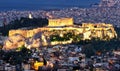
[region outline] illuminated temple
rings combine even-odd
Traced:
[[[23,45],[25,45],[27,48],[36,47],[34,48],[38,47],[51,45],[64,44],[68,44],[74,42],[79,42],[81,40],[92,40],[90,39],[94,38],[102,40],[107,40],[117,37],[117,35],[113,27],[114,26],[110,24],[100,23],[95,24],[93,23],[83,23],[81,27],[81,25],[74,25],[73,22],[73,18],[63,18],[59,19],[49,19],[49,25],[45,27],[32,29],[33,30],[25,30],[21,29],[15,30],[10,30],[9,33],[9,38],[5,41],[4,45],[4,49],[10,49],[19,47]]]
[[[49,19],[49,25],[47,26],[68,26],[73,25],[73,18],[62,18],[60,19]]]

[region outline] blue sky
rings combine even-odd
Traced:
[[[89,6],[90,4],[99,3],[100,0],[0,0],[0,9],[19,9],[17,8],[22,9],[26,9],[30,8],[28,9],[34,8],[38,9],[38,8],[42,7],[41,8],[45,7],[46,8],[50,7],[51,8],[58,7],[71,6],[69,7],[74,6]]]
[[[23,3],[24,4],[37,4],[35,3],[40,4],[79,4],[84,5],[98,2],[100,0],[0,0],[0,4],[14,4],[12,3],[21,4]]]

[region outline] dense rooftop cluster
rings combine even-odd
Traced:
[[[82,36],[85,35],[85,38],[100,36],[100,33],[103,35],[106,33],[107,35],[112,36],[113,33],[108,29],[112,28],[114,29],[112,25],[108,24],[98,24],[100,22],[108,23],[112,23],[115,26],[120,27],[120,23],[119,25],[120,19],[120,7],[116,5],[119,4],[120,0],[102,0],[102,1],[98,7],[90,8],[78,8],[76,7],[67,9],[55,10],[51,10],[25,11],[16,11],[16,10],[0,12],[0,26],[3,26],[2,22],[3,23],[5,24],[9,24],[16,19],[20,20],[20,22],[23,22],[20,17],[28,17],[29,19],[25,19],[27,20],[31,20],[31,19],[36,18],[46,18],[48,19],[68,17],[73,17],[75,21],[76,24],[80,24],[84,22],[88,22],[97,23],[97,24],[83,24],[83,27],[80,27],[80,25],[69,26],[67,27],[66,25],[63,27],[57,26],[55,29],[55,26],[51,27],[43,27],[42,29],[38,28],[39,29],[34,29],[35,31],[29,30],[29,33],[27,30],[28,34],[24,29],[20,30],[17,30],[26,35],[19,34],[15,34],[14,36],[8,38],[6,37],[0,36],[0,71],[51,71],[72,71],[76,70],[85,71],[120,71],[120,37],[120,33],[119,28],[117,31],[118,37],[114,39],[104,41],[99,39],[95,39],[93,38],[90,40],[81,40],[81,35],[81,34],[78,35],[74,41],[78,41],[80,42],[69,44],[65,44],[53,46],[49,45],[50,46],[40,46],[38,45],[43,44],[42,41],[46,42],[45,38],[46,39],[48,35],[51,37],[50,40],[53,41],[59,41],[62,43],[67,41],[65,40],[69,40],[72,38],[73,34],[72,33],[79,28],[79,32],[81,32],[81,28],[83,28],[85,33]],[[6,51],[2,50],[5,43],[6,42],[8,43],[5,45],[10,45],[9,48],[13,50]],[[31,45],[32,44],[36,45],[40,48],[34,48],[28,49]],[[51,24],[56,25],[56,19],[54,22],[54,19],[51,23]],[[107,32],[104,32],[103,29],[108,30]],[[16,30],[13,30],[12,34],[15,33]],[[36,35],[34,35],[36,30],[38,31]],[[113,37],[117,36],[115,32]],[[86,27],[88,31],[85,31],[85,27]],[[100,31],[100,27],[102,30],[102,34]],[[58,21],[58,25],[60,22],[63,23],[61,21]],[[39,31],[44,30],[44,33]],[[26,43],[28,46],[24,47]],[[33,19],[31,23],[35,21]],[[98,32],[100,32],[98,34],[94,34]],[[74,30],[69,30],[72,28]],[[25,35],[27,37],[29,38],[25,38]],[[16,46],[14,47],[12,49],[12,46]],[[31,18],[29,18],[29,15],[30,15]],[[46,30],[51,30],[52,31],[48,31]],[[47,23],[46,19],[45,19],[46,23]],[[62,25],[67,24],[65,23]],[[97,30],[97,31],[94,30],[98,29]],[[89,34],[93,33],[92,34],[92,35]],[[88,27],[91,26],[93,27]],[[64,28],[65,30],[62,29]],[[49,40],[47,41],[50,42]]]
[[[100,1],[99,7],[110,7],[114,6],[119,5],[120,1],[118,0],[101,0],[101,3]]]
[[[16,71],[28,70],[37,71],[59,71],[57,70],[64,71],[74,71],[72,70],[93,71],[101,70],[110,71],[119,71],[120,69],[120,53],[119,48],[115,50],[104,52],[103,53],[99,51],[97,52],[96,50],[96,54],[88,58],[84,52],[85,50],[84,46],[80,45],[56,45],[58,46],[48,47],[47,47],[36,49],[27,50],[23,49],[21,51],[13,52],[15,51],[9,52],[1,52],[1,58],[0,62],[1,70],[5,70],[9,71],[14,69]],[[36,61],[37,63],[41,63],[40,65],[36,65]],[[20,56],[24,54],[27,56],[23,56],[22,57]]]
[[[1,15],[0,20],[2,25],[2,21],[3,23],[5,19],[8,23],[9,22],[12,21],[16,19],[20,19],[22,17],[28,17],[30,13],[31,14],[32,14],[33,17],[38,18],[40,17],[45,18],[54,18],[69,17],[73,17],[75,19],[75,23],[78,23],[79,24],[83,22],[98,22],[96,23],[100,22],[111,23],[114,25],[117,25],[118,27],[120,26],[119,22],[120,22],[119,18],[120,19],[119,15],[120,17],[119,11],[120,13],[120,8],[118,7],[105,7],[89,8],[80,8],[74,7],[76,8],[72,8],[57,10],[51,10],[47,11],[43,10],[31,11],[18,11],[14,10],[10,11],[0,12],[0,17]]]

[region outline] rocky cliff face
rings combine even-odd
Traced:
[[[25,37],[20,34],[16,34],[12,36],[7,39],[6,40],[4,43],[3,49],[6,50],[8,50],[15,49],[24,45],[25,45]]]
[[[97,38],[103,40],[107,39],[111,39],[117,37],[117,35],[112,25],[110,24],[105,24],[103,23],[99,24],[83,23],[82,26],[78,26],[72,25],[74,26],[58,27],[48,27],[38,28],[31,30],[13,30],[9,31],[9,37],[4,43],[4,48],[2,48],[6,50],[15,49],[24,45],[28,48],[34,47],[35,48],[43,46],[53,45],[64,44],[68,44],[74,42],[79,42],[81,40],[91,40],[93,38]]]

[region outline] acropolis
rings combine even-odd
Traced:
[[[92,40],[90,39],[94,38],[102,40],[109,40],[117,37],[117,34],[112,24],[100,23],[82,23],[82,25],[74,25],[73,22],[74,24],[73,18],[63,18],[59,19],[49,19],[49,25],[45,27],[32,29],[30,30],[19,29],[17,30],[10,30],[9,33],[9,38],[5,41],[4,45],[4,49],[8,50],[10,49],[19,47],[24,45],[28,48],[46,46],[50,45],[67,44],[75,42],[79,42],[81,40]]]

